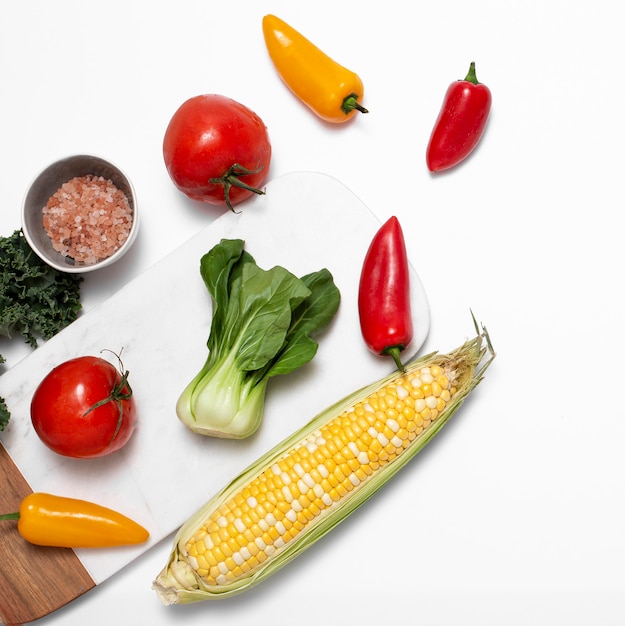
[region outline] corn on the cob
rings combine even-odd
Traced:
[[[284,565],[327,532],[366,500],[433,438],[478,383],[494,355],[485,329],[475,337],[447,355],[433,353],[407,364],[405,373],[397,372],[349,396],[321,413],[299,431],[279,444],[246,470],[196,512],[179,530],[168,562],[154,582],[154,587],[163,604],[186,603],[235,594],[253,586]]]

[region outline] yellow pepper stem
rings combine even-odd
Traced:
[[[341,108],[343,112],[347,114],[351,112],[352,110],[356,110],[362,113],[366,113],[370,112],[357,101],[358,95],[354,93],[352,93],[344,99]]]

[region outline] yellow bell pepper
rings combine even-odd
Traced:
[[[18,531],[25,540],[35,545],[74,548],[97,548],[144,543],[150,535],[147,530],[129,518],[115,511],[92,502],[42,493],[31,493],[22,500],[18,512],[0,515],[0,520],[18,520]]]
[[[363,98],[364,88],[362,81],[357,74],[336,62],[300,33],[278,17],[270,14],[264,16],[262,23],[264,38],[269,55],[280,77],[291,91],[297,97],[322,119],[332,123],[344,123],[358,111],[364,113],[369,112],[358,102]]]

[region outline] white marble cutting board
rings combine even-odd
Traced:
[[[150,541],[138,547],[104,550],[76,550],[79,558],[97,585],[173,531],[240,470],[340,397],[389,373],[393,366],[390,358],[375,357],[366,349],[361,338],[357,310],[357,289],[363,257],[380,223],[367,207],[339,181],[321,173],[295,172],[267,183],[266,194],[245,205],[239,214],[227,213],[106,301],[98,305],[0,377],[0,396],[5,398],[13,417],[0,439],[33,490],[92,500],[123,512],[150,529]],[[211,316],[210,298],[199,273],[200,257],[223,238],[244,238],[247,249],[263,269],[280,263],[299,276],[326,267],[332,272],[343,299],[335,321],[318,339],[320,346],[314,361],[292,374],[273,379],[269,384],[264,419],[259,431],[248,440],[234,441],[209,438],[191,433],[177,419],[174,408],[179,394],[204,363]],[[95,460],[79,460],[60,457],[46,448],[39,440],[30,423],[29,405],[35,388],[51,368],[70,358],[87,354],[98,355],[103,348],[118,352],[123,348],[123,363],[129,371],[138,409],[138,428],[127,446],[111,456]],[[413,267],[411,281],[416,336],[408,353],[414,354],[423,343],[429,330],[429,308],[423,287]],[[411,236],[404,232],[410,257]]]

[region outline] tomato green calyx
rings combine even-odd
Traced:
[[[239,178],[242,176],[258,174],[264,167],[260,166],[252,170],[244,167],[237,163],[234,163],[223,176],[208,179],[211,184],[220,184],[224,186],[224,195],[226,204],[231,211],[236,212],[234,209],[230,200],[230,190],[233,186],[250,191],[259,195],[264,195],[265,191],[258,189],[247,184]]]
[[[119,415],[115,431],[111,438],[111,442],[116,438],[123,423],[123,407],[122,402],[128,400],[132,397],[133,392],[128,380],[129,375],[129,371],[124,369],[123,364],[119,355],[115,355],[119,359],[120,368],[119,372],[121,376],[120,380],[111,390],[109,396],[97,402],[88,409],[84,414],[85,416],[92,411],[112,401],[117,404]]]
[[[391,356],[394,360],[397,367],[402,373],[406,371],[405,367],[402,362],[400,358],[400,353],[404,350],[405,346],[403,345],[398,345],[385,348],[382,354]]]
[[[352,93],[344,99],[340,109],[346,114],[349,114],[352,110],[356,110],[362,113],[368,113],[369,111],[365,108],[357,101],[358,95],[354,93]]]
[[[465,78],[464,77],[464,81],[469,82],[475,85],[476,85],[480,84],[478,80],[477,79],[475,66],[475,62],[471,62],[469,70]]]

